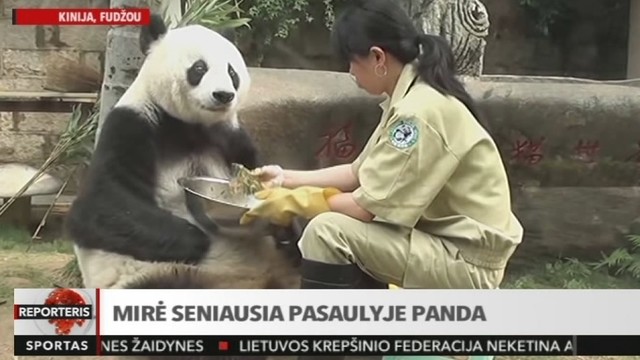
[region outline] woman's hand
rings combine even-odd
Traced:
[[[252,174],[258,177],[259,180],[262,184],[266,188],[282,187],[284,180],[284,170],[278,165],[267,165],[253,170]]]
[[[282,187],[292,189],[303,186],[329,187],[333,187],[345,192],[349,192],[354,190],[359,186],[359,182],[352,170],[351,164],[343,164],[321,169],[313,170],[284,170],[280,165],[267,165],[253,170],[252,174],[256,175],[265,188]]]

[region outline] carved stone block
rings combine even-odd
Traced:
[[[478,76],[482,75],[484,52],[486,45],[486,38],[489,32],[490,24],[488,12],[484,4],[479,0],[400,0],[400,2],[416,24],[423,32],[442,36],[448,40],[452,47],[456,60],[457,68],[460,75],[473,76]]]

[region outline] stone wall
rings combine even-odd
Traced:
[[[595,0],[565,1],[569,6],[567,17],[554,27],[551,36],[543,36],[535,31],[535,25],[530,17],[519,4],[520,0],[482,0],[490,12],[491,24],[485,55],[485,74],[514,74],[566,76],[599,79],[626,79],[629,23],[629,0]]]
[[[620,85],[539,82],[507,82],[474,80],[467,84],[485,116],[485,125],[496,141],[508,170],[512,187],[514,210],[526,228],[525,242],[518,252],[517,259],[533,259],[543,256],[595,256],[624,244],[624,236],[640,212],[640,118],[640,88]],[[243,109],[242,120],[258,143],[263,155],[263,161],[298,169],[310,169],[349,162],[359,153],[379,119],[380,109],[377,104],[380,100],[358,90],[346,74],[319,71],[252,69],[254,81],[250,102]]]
[[[544,37],[534,32],[534,25],[516,0],[481,0],[486,4],[491,22],[485,58],[485,74],[516,74],[569,76],[599,79],[617,79],[625,77],[626,69],[629,10],[626,0],[614,0],[624,5],[613,9],[603,0],[584,0],[576,3],[571,19],[555,38]],[[42,61],[51,51],[73,50],[79,58],[97,66],[100,62],[100,51],[104,51],[104,44],[107,27],[18,27],[10,25],[10,9],[17,4],[30,7],[61,6],[108,6],[109,0],[45,0],[2,0],[0,4],[0,41],[1,57],[9,57],[0,62],[0,89],[39,89],[42,85]],[[342,66],[336,63],[328,44],[328,32],[321,23],[307,24],[303,22],[299,30],[292,33],[287,41],[276,41],[267,51],[263,66],[277,68],[291,68],[325,70],[343,70]],[[246,47],[245,55],[250,59],[256,56]],[[15,62],[22,64],[16,67]]]
[[[46,90],[47,65],[57,54],[76,60],[102,72],[104,51],[107,27],[68,26],[64,27],[50,26],[12,26],[11,21],[11,10],[16,7],[95,7],[109,5],[109,0],[92,1],[82,0],[1,0],[0,5],[0,91],[23,91],[36,92]],[[13,162],[20,162],[39,167],[51,152],[57,141],[60,134],[65,128],[71,114],[65,113],[14,112],[0,112],[0,163]]]
[[[51,0],[47,1],[29,0],[3,0],[0,4],[0,66],[0,90],[41,91],[44,86],[46,74],[45,64],[48,58],[57,54],[61,54],[69,56],[98,69],[102,67],[107,27],[65,26],[12,26],[11,21],[11,10],[16,7],[80,7],[108,5],[108,0],[93,1],[81,0]]]
[[[518,5],[513,0],[485,0],[492,20],[491,35],[488,40],[484,73],[543,74],[580,76],[596,78],[618,78],[625,73],[626,46],[622,42],[627,20],[623,11],[614,12],[609,18],[593,21],[593,16],[603,13],[598,0],[584,0],[590,4],[582,7],[581,25],[565,44],[553,44],[548,40],[533,37]],[[93,27],[11,26],[11,9],[18,5],[23,7],[108,6],[109,0],[1,0],[0,8],[0,90],[40,91],[44,89],[46,74],[46,61],[56,54],[65,54],[102,71],[107,27]],[[32,164],[40,164],[49,153],[59,134],[69,118],[69,114],[19,113],[0,113],[0,162],[22,161]],[[276,42],[270,49],[263,64],[264,67],[334,70],[345,70],[335,62],[327,43],[329,34],[320,24],[303,24],[287,41]],[[612,28],[612,23],[620,25]]]
[[[629,18],[628,0],[585,0],[570,2],[574,8],[569,20],[565,21],[555,35],[551,37],[543,36],[535,32],[535,25],[519,4],[519,0],[482,0],[488,10],[491,23],[484,60],[484,74],[516,74],[582,77],[596,79],[626,79]],[[328,45],[329,34],[322,23],[304,24],[285,41],[277,41],[267,50],[262,67],[326,70],[343,70],[342,66],[335,61]],[[614,2],[623,4],[615,9],[609,5]],[[248,57],[253,58],[254,54],[246,50]]]

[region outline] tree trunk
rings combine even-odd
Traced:
[[[640,78],[640,0],[630,0],[629,34],[628,47],[627,79],[631,79]]]
[[[397,0],[413,19],[415,25],[425,33],[443,36],[450,43],[456,59],[456,64],[459,74],[476,77],[482,74],[485,46],[490,27],[489,14],[481,0]]]
[[[108,30],[105,53],[105,68],[102,88],[100,94],[100,112],[98,126],[96,136],[96,144],[105,118],[108,113],[130,85],[135,78],[144,59],[144,56],[140,50],[138,37],[139,33],[139,26],[116,26]],[[115,8],[133,7],[138,8],[150,7],[154,11],[158,11],[162,8],[163,2],[176,0],[111,0],[110,7]]]

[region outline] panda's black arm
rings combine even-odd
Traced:
[[[228,124],[220,123],[210,127],[208,131],[209,142],[213,144],[223,155],[230,167],[232,162],[240,164],[250,169],[254,169],[260,165],[260,161],[258,157],[258,149],[249,133],[244,127],[232,128]]]
[[[253,169],[261,165],[258,156],[258,150],[247,130],[241,127],[236,131],[232,137],[232,143],[234,147],[233,151],[229,151],[229,157],[233,159],[233,162],[241,164],[250,169]]]
[[[67,230],[77,244],[83,247],[103,250],[131,256],[139,260],[148,261],[171,261],[195,264],[205,255],[209,247],[209,240],[200,230],[187,222],[161,209],[154,209],[138,201],[125,201],[121,203],[116,203],[117,198],[107,199],[107,193],[102,196],[85,197],[76,203],[74,211],[68,215]]]
[[[210,245],[209,237],[199,229],[186,221],[157,206],[155,198],[155,182],[158,148],[156,144],[153,125],[130,111],[115,109],[105,121],[87,176],[67,217],[66,227],[69,234],[77,244],[83,247],[98,249],[129,255],[141,260],[150,261],[172,261],[195,263],[204,256]]]

